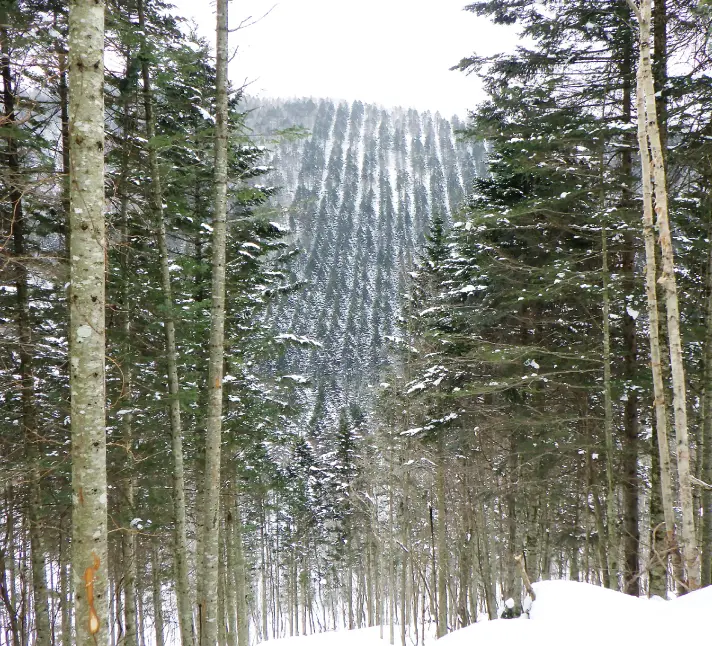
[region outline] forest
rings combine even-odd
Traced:
[[[712,2],[708,0],[475,0],[462,9],[517,31],[519,46],[491,57],[464,51],[453,72],[478,77],[487,95],[464,116],[326,97],[263,98],[229,81],[228,66],[240,37],[227,0],[214,0],[215,42],[208,42],[166,0],[0,0],[0,646],[246,646],[286,637],[379,626],[381,638],[402,646],[420,646],[477,622],[528,612],[536,582],[578,581],[633,597],[690,598],[712,583]]]

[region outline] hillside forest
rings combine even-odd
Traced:
[[[504,611],[519,615],[530,581],[567,578],[639,596],[676,597],[712,584],[712,3],[708,0],[475,0],[463,9],[518,32],[521,44],[511,52],[485,57],[465,50],[453,67],[479,78],[487,97],[462,116],[327,97],[263,98],[229,82],[227,66],[241,35],[228,20],[228,0],[215,0],[215,42],[205,41],[165,0],[0,0],[0,646],[239,646],[342,628],[378,626],[389,643],[413,646]]]

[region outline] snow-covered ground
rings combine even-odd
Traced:
[[[533,584],[538,599],[532,605],[529,616],[510,620],[484,621],[451,633],[437,643],[443,646],[582,646],[650,646],[692,641],[703,643],[709,639],[712,626],[712,586],[673,600],[635,598],[613,591],[582,583],[567,581],[545,581]],[[275,640],[272,646],[383,646],[388,643],[388,629],[384,631],[384,641],[379,638],[379,626],[360,630],[329,632],[308,636]],[[395,644],[400,645],[400,635],[397,629]]]

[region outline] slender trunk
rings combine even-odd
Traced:
[[[437,635],[439,639],[448,633],[447,619],[448,615],[447,581],[448,573],[448,553],[446,533],[445,478],[445,452],[443,434],[439,432],[437,442],[437,448],[438,452],[436,468],[437,523],[436,539],[438,604],[437,609],[438,618],[437,627]]]
[[[7,624],[5,639],[8,646],[11,640],[12,646],[21,646],[21,641],[18,622],[18,616],[12,592],[14,574],[12,570],[14,561],[13,542],[14,509],[13,492],[13,486],[7,486],[4,511],[5,515],[5,534],[3,543],[0,549],[0,594],[5,612]]]
[[[204,621],[201,626],[200,641],[201,646],[214,646],[217,641],[218,535],[221,449],[225,304],[225,265],[226,243],[228,122],[227,68],[228,60],[228,0],[217,0],[216,122],[215,133],[215,202],[213,223],[210,344],[208,371],[208,402],[207,407],[204,494],[204,525],[203,548],[204,598],[198,601],[204,610]]]
[[[260,605],[262,628],[262,641],[268,641],[269,637],[268,630],[267,579],[267,552],[265,535],[266,531],[265,525],[266,523],[263,494],[260,496],[260,517],[261,521],[260,526],[260,585],[261,601]]]
[[[236,587],[234,529],[233,531],[234,519],[234,499],[232,495],[233,486],[231,478],[230,489],[225,505],[226,509],[224,514],[225,520],[224,524],[225,540],[226,568],[225,593],[225,599],[227,627],[227,646],[238,646],[237,637],[237,623],[236,619],[237,603]]]
[[[60,228],[64,231],[65,239],[65,251],[68,255],[70,242],[68,225],[70,201],[69,192],[69,175],[70,171],[69,156],[69,121],[67,69],[67,52],[62,43],[58,42],[56,47],[58,64],[58,84],[57,88],[60,108],[62,171],[61,200],[64,220]]]
[[[129,258],[130,241],[128,221],[128,196],[126,192],[126,180],[128,172],[128,152],[125,148],[122,170],[118,190],[121,196],[120,221],[122,255],[120,260],[121,274],[121,301],[123,337],[120,345],[123,377],[122,394],[127,412],[121,418],[122,439],[125,453],[125,472],[126,482],[124,494],[124,525],[121,534],[121,547],[122,553],[125,633],[124,640],[125,646],[137,646],[137,633],[136,582],[137,572],[136,549],[136,537],[131,523],[134,517],[135,468],[134,463],[132,398],[133,384],[133,375],[131,341],[130,263]],[[129,145],[125,140],[124,145]]]
[[[614,547],[617,545],[615,508],[614,459],[613,418],[611,375],[610,311],[609,276],[607,237],[607,228],[603,226],[601,235],[602,249],[603,315],[603,337],[604,423],[606,454],[606,470],[607,490],[606,494],[607,536],[607,560],[605,566],[607,570],[604,580],[606,587],[610,586],[612,581],[617,581],[617,551]],[[600,165],[603,169],[603,159]]]
[[[138,622],[137,614],[136,569],[136,539],[133,530],[129,528],[124,528],[121,538],[123,584],[124,601],[123,605],[125,626],[123,644],[127,646],[138,646],[137,631]],[[127,502],[128,506],[133,506],[133,491],[126,491],[130,498]]]
[[[639,12],[640,36],[640,84],[645,104],[645,132],[651,151],[656,218],[662,262],[662,274],[660,281],[665,297],[675,420],[678,474],[682,517],[681,540],[687,579],[687,586],[692,591],[700,586],[700,558],[695,529],[688,432],[685,376],[673,248],[668,212],[668,200],[666,184],[665,157],[660,134],[650,52],[651,0],[641,0]]]
[[[646,264],[646,293],[648,309],[649,327],[648,333],[650,348],[654,401],[655,423],[660,481],[660,490],[665,528],[666,539],[664,548],[672,554],[674,572],[679,570],[680,556],[676,538],[674,501],[675,497],[675,487],[672,472],[669,444],[669,426],[663,372],[663,357],[661,349],[659,313],[657,293],[657,276],[651,162],[644,120],[645,110],[644,95],[639,70],[638,79],[637,104],[638,116],[638,139],[641,162],[642,192],[643,200],[643,229]]]
[[[72,483],[73,505],[72,566],[75,607],[76,642],[80,646],[94,646],[107,643],[107,509],[104,359],[105,355],[105,288],[104,151],[104,0],[75,0],[70,4],[69,23],[69,111],[70,133],[70,327],[69,331],[72,450]]]
[[[623,361],[623,371],[625,382],[623,414],[623,448],[621,457],[622,529],[621,535],[623,552],[622,589],[624,593],[638,597],[640,590],[640,572],[639,559],[640,537],[638,508],[640,481],[638,473],[639,431],[639,395],[636,387],[638,378],[637,317],[632,314],[628,305],[630,301],[626,297],[621,326],[624,350]],[[634,38],[630,27],[626,25],[622,40],[620,75],[622,80],[622,121],[627,124],[632,124],[632,105],[634,57]],[[635,287],[636,240],[630,229],[625,229],[622,235],[623,239],[620,268],[624,293],[632,294]],[[624,179],[620,205],[624,211],[629,211],[632,205],[632,192],[631,185],[633,140],[621,149],[621,174]],[[630,16],[625,5],[621,5],[627,22]],[[629,139],[630,135],[626,133],[625,140]],[[617,576],[614,571],[610,577]]]
[[[651,442],[650,502],[649,511],[650,515],[649,528],[649,536],[650,552],[648,560],[648,596],[666,597],[667,585],[667,572],[668,558],[664,528],[665,524],[662,506],[659,455],[657,448],[657,429],[653,423]]]
[[[710,247],[708,258],[707,280],[708,284],[707,305],[705,336],[705,355],[704,400],[703,407],[704,413],[703,424],[701,477],[705,483],[712,483],[712,247]],[[702,506],[703,512],[701,534],[701,586],[709,586],[712,582],[712,490],[704,488],[702,492]]]
[[[243,545],[242,524],[237,483],[237,474],[234,474],[231,480],[231,504],[230,508],[232,524],[232,534],[234,558],[234,567],[233,572],[235,583],[237,626],[237,646],[249,646],[249,615],[247,599],[247,575],[244,550]]]
[[[69,544],[68,538],[65,533],[64,521],[60,521],[59,554],[60,599],[59,603],[61,615],[61,646],[70,646],[72,643],[71,618],[70,609],[71,602],[70,575],[68,571],[68,562],[67,548]]]
[[[402,557],[400,584],[401,604],[400,602],[401,646],[406,646],[406,641],[408,625],[406,618],[407,604],[406,583],[407,567],[409,554],[403,550]],[[406,465],[403,477],[404,480],[400,513],[401,521],[401,541],[404,548],[408,545],[409,528],[409,524],[406,516],[409,499],[410,477]]]
[[[389,437],[389,446],[388,450],[389,454],[388,499],[388,598],[389,610],[388,614],[389,626],[389,644],[393,646],[395,641],[395,596],[394,592],[395,584],[395,574],[394,521],[394,483],[393,462],[394,458],[392,437]]]
[[[169,414],[171,433],[173,508],[175,528],[175,548],[174,553],[175,587],[178,609],[178,617],[182,646],[193,646],[195,633],[189,583],[184,463],[182,440],[181,406],[179,397],[180,387],[175,331],[174,308],[165,222],[163,214],[163,200],[160,171],[155,143],[155,124],[148,57],[144,52],[142,59],[143,96],[150,172],[150,203],[156,234],[161,274],[163,324],[169,395]],[[138,0],[139,27],[141,35],[146,33],[143,0]],[[147,47],[143,39],[142,50]]]
[[[218,570],[218,615],[218,642],[219,646],[227,646],[227,637],[225,595],[225,586],[226,578],[224,548],[225,544],[223,527],[221,521],[219,524],[219,547]],[[221,504],[221,518],[223,509]]]
[[[154,624],[155,646],[164,646],[165,641],[164,636],[164,619],[162,603],[162,586],[160,570],[160,555],[158,547],[158,540],[154,538],[151,542],[151,563],[152,585],[152,601],[154,616]]]

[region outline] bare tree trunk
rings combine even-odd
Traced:
[[[395,505],[394,496],[394,469],[393,462],[394,458],[392,437],[389,436],[389,446],[388,450],[389,466],[388,489],[388,601],[389,644],[393,646],[395,642],[395,539],[394,533],[395,531],[395,522],[394,509]]]
[[[705,339],[704,387],[702,453],[701,478],[708,484],[712,483],[712,247],[710,247],[708,258],[707,283],[708,288]],[[702,504],[703,514],[701,532],[701,586],[709,586],[712,582],[712,490],[704,488],[702,492]]]
[[[228,0],[217,0],[216,118],[215,139],[215,202],[213,224],[210,346],[207,384],[208,394],[206,432],[204,498],[203,572],[204,580],[204,598],[198,602],[204,610],[204,621],[201,627],[200,646],[214,646],[217,641],[217,608],[219,509],[222,417],[225,302],[225,267],[226,245],[228,122],[227,71],[228,57]]]
[[[6,490],[5,505],[5,534],[3,544],[0,548],[0,594],[7,618],[6,641],[7,646],[12,639],[12,646],[21,646],[21,642],[18,621],[18,616],[13,591],[14,569],[14,549],[13,545],[14,513],[13,486],[9,485]]]
[[[267,581],[267,555],[266,540],[265,536],[266,530],[265,526],[266,522],[264,507],[264,493],[261,493],[259,501],[260,519],[260,592],[260,602],[262,632],[261,641],[268,641],[269,637],[268,628]]]
[[[666,550],[671,551],[675,570],[679,569],[680,557],[676,539],[674,502],[675,498],[675,488],[672,472],[669,445],[669,427],[662,364],[663,360],[659,334],[659,317],[658,313],[656,253],[653,208],[653,193],[650,155],[644,121],[645,109],[644,95],[639,69],[637,98],[638,120],[638,138],[641,161],[641,168],[643,203],[643,229],[646,259],[646,289],[649,323],[649,337],[653,383],[657,449],[659,458],[660,484],[663,515],[665,522]]]
[[[132,528],[124,528],[121,537],[122,565],[124,602],[123,606],[124,612],[124,623],[125,627],[123,643],[127,646],[138,646],[137,635],[137,628],[138,624],[137,615],[136,567],[136,540]],[[126,504],[133,505],[133,493],[131,490],[130,499]]]
[[[60,590],[61,634],[61,646],[70,646],[72,642],[71,615],[70,610],[71,600],[70,577],[68,570],[67,547],[69,546],[69,542],[65,533],[65,528],[63,520],[60,523],[60,531],[59,562]]]
[[[437,626],[437,635],[439,639],[448,633],[447,619],[448,615],[447,581],[448,573],[448,553],[446,534],[445,476],[445,457],[444,440],[440,431],[437,442],[436,487],[437,510],[438,514],[436,535],[437,573],[437,595],[438,599],[437,610],[438,619]]]
[[[225,599],[227,627],[227,642],[228,646],[238,646],[237,635],[237,620],[236,615],[237,609],[235,551],[233,523],[234,525],[234,500],[232,494],[232,481],[230,494],[227,498],[225,505],[226,508],[224,512],[225,521],[224,525],[225,537],[226,569],[225,592]]]
[[[664,153],[660,134],[650,52],[651,0],[641,0],[639,8],[630,0],[639,19],[640,31],[640,83],[645,105],[645,133],[651,150],[656,219],[662,262],[662,275],[659,281],[662,285],[665,297],[673,393],[677,450],[677,460],[682,518],[681,540],[687,578],[687,586],[692,591],[700,586],[700,558],[695,528],[691,475],[687,417],[686,390],[674,257],[668,213],[668,202]]]
[[[76,643],[80,646],[94,646],[107,643],[107,625],[107,506],[104,360],[105,354],[105,259],[106,253],[104,211],[104,65],[104,0],[73,0],[70,5],[69,24],[70,206],[70,326],[69,330],[72,448],[72,483],[73,503],[72,568],[75,598]]]
[[[237,484],[235,474],[233,480],[232,504],[230,510],[234,516],[232,528],[233,545],[235,566],[233,571],[235,580],[236,607],[237,619],[237,646],[249,646],[249,615],[247,599],[248,590],[247,585],[247,574],[243,544],[242,525]],[[295,595],[296,593],[296,579],[295,581]]]
[[[121,273],[121,300],[123,337],[120,344],[123,380],[122,393],[127,411],[121,418],[122,441],[125,454],[125,472],[126,482],[124,491],[123,524],[121,535],[121,543],[123,574],[125,646],[137,646],[137,614],[136,601],[137,597],[136,584],[137,571],[136,550],[136,538],[132,524],[134,513],[135,471],[133,445],[133,373],[131,345],[131,311],[129,283],[130,264],[129,259],[130,240],[128,221],[128,196],[126,192],[126,182],[128,171],[128,151],[124,150],[121,175],[118,190],[121,196],[120,219],[121,242],[123,250],[120,261]],[[128,139],[127,131],[123,134]],[[123,144],[128,146],[128,140]]]
[[[164,634],[164,619],[162,603],[162,594],[160,570],[160,555],[158,547],[158,541],[156,537],[151,542],[151,563],[152,585],[152,601],[154,616],[154,626],[155,642],[156,646],[164,646],[165,641]]]
[[[156,234],[161,274],[163,325],[166,344],[165,348],[169,396],[169,414],[171,433],[171,451],[173,463],[173,510],[175,526],[175,549],[174,553],[175,585],[178,609],[178,617],[182,646],[192,646],[195,639],[195,631],[190,593],[188,565],[187,531],[184,464],[182,437],[181,407],[179,398],[180,384],[178,372],[174,309],[165,222],[163,214],[163,200],[161,178],[155,142],[155,124],[149,65],[146,51],[145,32],[144,0],[138,0],[138,13],[143,53],[142,64],[143,95],[150,174],[150,203]]]

